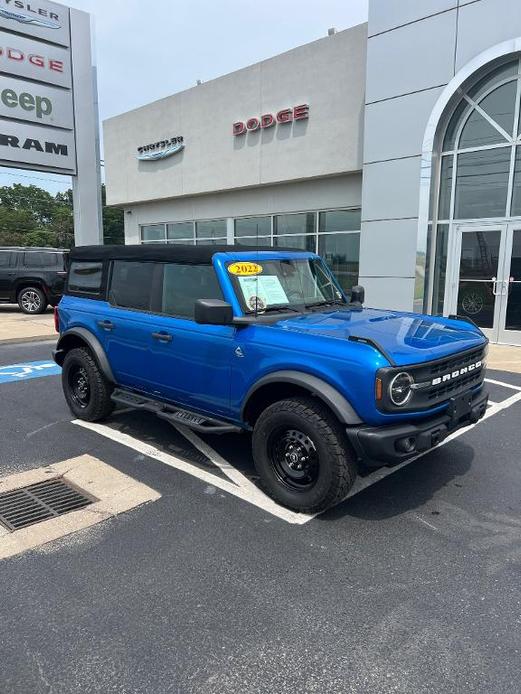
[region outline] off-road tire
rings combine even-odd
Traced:
[[[24,313],[30,315],[36,315],[44,313],[48,305],[47,298],[41,289],[37,287],[25,287],[20,290],[17,296],[17,300],[20,310]]]
[[[104,376],[88,348],[79,347],[67,352],[62,367],[62,385],[66,401],[71,411],[77,418],[87,421],[93,422],[102,420],[109,416],[114,407],[111,397],[113,386]],[[82,406],[74,394],[71,381],[78,370],[82,371],[88,384],[89,397],[87,403]]]
[[[346,497],[356,478],[357,472],[357,462],[341,425],[334,415],[318,399],[311,397],[296,397],[290,399],[279,401],[268,407],[260,416],[255,425],[253,435],[253,456],[256,470],[260,478],[260,483],[265,492],[277,502],[291,509],[302,512],[315,512],[322,511],[340,502]],[[270,441],[272,437],[276,437],[285,430],[299,430],[313,442],[318,460],[318,470],[316,482],[308,489],[296,490],[288,487],[280,478],[271,454],[272,448]]]

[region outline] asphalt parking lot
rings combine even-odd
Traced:
[[[348,693],[519,692],[519,665],[521,646],[521,376],[489,371],[491,405],[486,419],[431,453],[399,469],[363,479],[352,497],[318,518],[300,517],[269,503],[256,489],[247,436],[188,438],[168,424],[142,413],[118,412],[102,425],[88,428],[72,422],[62,396],[58,371],[49,366],[51,343],[0,346],[0,476],[59,462],[88,453],[161,493],[159,500],[26,554],[0,562],[2,643],[1,692],[71,694],[78,692],[154,693],[291,692]]]

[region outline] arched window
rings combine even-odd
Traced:
[[[441,134],[439,149],[438,194],[432,209],[431,222],[436,232],[432,240],[434,255],[432,286],[432,313],[442,313],[444,308],[445,278],[451,229],[454,223],[471,222],[487,219],[502,220],[521,217],[521,64],[518,57],[477,76],[475,81],[461,95]]]
[[[502,218],[521,215],[521,178],[516,170],[521,168],[521,149],[519,113],[519,82],[520,78],[519,59],[500,66],[475,83],[462,97],[447,125],[443,139],[440,176],[440,191],[437,217],[439,222],[447,222],[451,220],[475,220],[487,218]]]

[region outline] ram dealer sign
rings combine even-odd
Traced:
[[[75,40],[71,23],[71,12],[68,7],[44,0],[25,2],[21,0],[0,0],[0,165],[71,174],[77,174],[77,117],[84,118],[78,109],[75,117],[75,80],[73,72],[73,55],[75,51],[84,49],[76,44],[91,39],[77,34]]]

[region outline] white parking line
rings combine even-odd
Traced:
[[[264,494],[248,480],[244,487],[223,479],[184,460],[160,450],[129,435],[113,429],[106,425],[78,420],[74,420],[72,423],[82,427],[123,445],[178,470],[189,474],[207,483],[246,501],[291,524],[301,525],[311,520],[312,516],[296,513],[282,507]],[[236,471],[240,478],[245,477]],[[214,451],[215,457],[219,455]]]
[[[176,429],[229,478],[225,480],[182,459],[178,458],[136,438],[105,425],[76,420],[71,423],[92,431],[178,470],[186,473],[254,505],[288,523],[302,526],[320,514],[304,514],[293,512],[280,506],[267,496],[244,475],[229,463],[214,449],[194,432],[180,425],[175,425]],[[478,423],[459,429],[442,441],[438,448],[463,435],[487,419],[521,401],[521,387],[490,379],[485,381],[519,391],[501,402],[489,402],[489,407],[484,416]],[[433,451],[433,448],[391,468],[385,467],[377,469],[365,477],[358,477],[346,499],[350,498]]]
[[[518,391],[521,391],[521,387],[511,384],[506,383],[499,381],[493,379],[485,378],[485,382],[486,382],[501,386]]]

